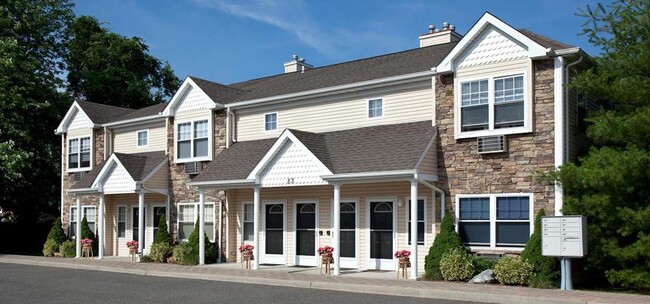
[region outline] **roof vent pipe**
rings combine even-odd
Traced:
[[[441,44],[459,41],[462,37],[461,35],[455,32],[456,27],[448,22],[444,22],[442,29],[438,29],[433,25],[429,25],[428,32],[419,36],[420,47],[424,47]]]
[[[300,57],[297,55],[292,55],[292,59],[290,62],[284,63],[285,73],[299,72],[299,70],[302,74],[305,70],[312,68],[313,66],[305,62],[305,59]]]

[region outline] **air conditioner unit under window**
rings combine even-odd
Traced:
[[[503,134],[498,136],[477,137],[477,141],[478,153],[481,154],[496,153],[507,152],[507,138]]]
[[[74,175],[74,181],[78,181],[82,179],[85,175],[85,172],[75,172]]]
[[[198,162],[190,162],[184,164],[184,172],[187,174],[198,174],[200,171],[200,163]]]

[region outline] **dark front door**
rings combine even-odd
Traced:
[[[153,207],[153,215],[154,213],[153,222],[153,230],[154,240],[159,228],[160,222],[160,220],[163,215],[166,216],[166,207]]]
[[[356,247],[356,204],[353,202],[346,203],[341,203],[340,210],[340,257],[356,257],[355,253]]]
[[[132,239],[137,241],[140,242],[139,237],[139,210],[138,206],[133,208],[132,217],[133,228],[132,231]],[[146,208],[144,208],[145,212],[144,213],[145,224],[143,226],[145,229],[144,238],[142,241],[142,248],[146,248],[145,244],[146,238]]]
[[[370,202],[370,239],[371,247],[370,258],[377,259],[392,259],[393,239],[393,202]]]
[[[283,221],[283,214],[284,212],[282,204],[270,204],[266,205],[265,216],[265,254],[272,254],[283,255],[283,232],[284,228]]]
[[[314,203],[308,203],[306,204],[297,204],[296,207],[297,212],[296,215],[296,255],[309,256],[315,256],[315,229],[316,211],[316,207]]]

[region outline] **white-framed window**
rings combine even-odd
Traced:
[[[254,230],[254,204],[250,203],[244,203],[243,206],[243,218],[242,235],[243,241],[253,241],[254,235],[253,228]]]
[[[124,206],[120,206],[118,207],[117,226],[117,237],[120,238],[125,238],[126,236],[126,228],[127,212],[127,208]]]
[[[199,209],[199,203],[184,203],[178,205],[178,238],[182,240],[188,240],[194,230],[196,222],[198,221]],[[204,226],[205,232],[212,243],[215,239],[214,225],[215,219],[215,203],[205,203],[204,210]]]
[[[176,158],[180,160],[207,159],[205,158],[209,156],[209,120],[204,120],[178,123],[176,126]]]
[[[148,146],[148,130],[139,130],[141,131],[137,131],[137,147],[144,147]]]
[[[519,193],[521,194],[497,194],[475,195],[457,195],[456,199],[457,223],[457,230],[463,243],[472,247],[505,248],[523,248],[528,241],[533,230],[533,194]]]
[[[417,223],[418,234],[417,237],[417,245],[425,245],[426,226],[425,224],[426,204],[426,200],[423,198],[418,198]],[[411,243],[411,213],[410,211],[411,201],[409,198],[407,201],[407,235],[408,239],[407,241],[409,246]]]
[[[368,100],[368,117],[371,118],[376,118],[383,117],[384,113],[383,103],[383,99],[381,98],[375,98],[377,99],[372,99]]]
[[[278,115],[277,111],[272,113],[266,113],[264,116],[264,130],[267,131],[272,131],[277,130],[278,126]]]
[[[527,72],[520,73],[468,79],[458,79],[457,100],[457,137],[463,138],[494,135],[521,133],[532,131],[531,127],[529,109],[532,105],[528,95]]]
[[[74,138],[68,140],[68,167],[69,171],[78,171],[92,168],[91,167],[91,142],[90,137],[84,137],[80,138]]]
[[[95,226],[96,220],[96,206],[82,206],[82,220],[85,216],[91,231],[96,234]],[[77,206],[70,206],[70,224],[68,227],[68,238],[76,238],[76,226],[82,222],[77,217]]]

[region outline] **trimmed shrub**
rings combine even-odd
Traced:
[[[65,258],[74,258],[76,255],[76,244],[74,241],[68,240],[61,244],[59,248],[61,256]]]
[[[86,217],[84,216],[81,223],[81,239],[77,239],[76,241],[87,238],[92,240],[92,249],[95,254],[98,252],[98,242],[95,234],[90,228],[87,221]]]
[[[162,242],[164,243],[154,243],[150,246],[149,255],[154,262],[164,263],[167,259],[167,257],[171,256],[172,252],[172,247],[168,244],[170,243],[166,243]]]
[[[68,239],[62,227],[60,216],[54,223],[51,229],[48,234],[46,241],[43,247],[43,256],[50,257],[59,252],[59,248],[62,243]]]
[[[502,257],[496,264],[494,270],[495,276],[500,283],[507,285],[526,285],[531,275],[533,270],[533,266],[519,257]]]
[[[60,243],[59,245],[55,240],[49,239],[48,238],[45,243],[42,250],[43,254],[43,256],[47,257],[51,257],[55,255],[54,254],[59,252]]]
[[[475,270],[475,274],[478,274],[488,269],[494,269],[495,264],[496,266],[496,261],[494,261],[483,258],[476,256],[472,256],[472,263],[474,266]]]
[[[443,278],[448,281],[468,281],[473,277],[475,269],[471,258],[463,248],[458,247],[451,250],[440,259],[440,271]]]
[[[188,242],[181,242],[173,248],[173,257],[177,264],[186,265],[194,265],[198,264],[198,259],[191,259],[190,257],[192,252],[192,248]]]
[[[432,280],[439,280],[443,279],[442,275],[439,268],[440,260],[444,254],[448,252],[452,249],[462,247],[460,238],[458,234],[455,230],[454,221],[454,217],[452,213],[446,212],[443,220],[441,224],[441,231],[436,237],[432,245],[429,250],[428,254],[425,258],[425,278]]]
[[[533,274],[534,280],[531,280],[530,286],[538,288],[551,288],[555,285],[555,281],[558,275],[556,260],[551,257],[542,256],[541,225],[541,219],[545,214],[545,210],[541,209],[537,214],[535,218],[535,226],[534,231],[521,255],[521,258],[533,266]]]
[[[167,223],[166,221],[166,217],[162,214],[159,220],[159,225],[158,229],[154,238],[154,244],[157,243],[165,243],[169,245],[172,243],[172,238],[168,231]]]
[[[196,264],[198,264],[199,258],[199,224],[198,219],[195,224],[195,228],[189,238],[188,241],[192,248],[191,257],[192,259],[196,259]],[[204,252],[205,254],[205,263],[208,264],[216,262],[217,253],[216,249],[215,244],[210,242],[206,234],[204,234],[205,248]]]

